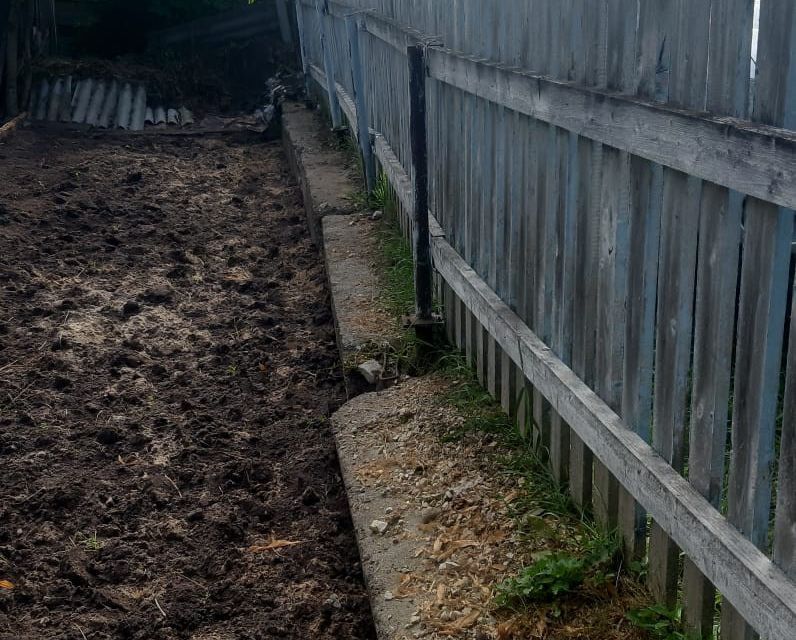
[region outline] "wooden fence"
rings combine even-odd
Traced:
[[[411,146],[408,48],[420,44],[425,54],[431,248],[451,339],[466,351],[484,383],[523,424],[531,417],[534,435],[549,452],[552,471],[580,505],[590,506],[601,523],[621,531],[628,559],[647,559],[649,588],[662,603],[682,604],[685,629],[695,637],[737,640],[760,636],[772,640],[795,640],[796,629],[796,323],[790,323],[796,170],[796,13],[794,0],[760,0],[755,82],[750,82],[755,0],[348,0],[295,0],[305,74],[326,94],[334,125],[349,124],[358,137],[367,169],[373,155],[397,192],[407,233],[412,231],[415,182]]]

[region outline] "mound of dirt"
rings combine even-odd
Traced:
[[[0,604],[0,638],[184,639],[373,638],[372,623],[327,417],[344,398],[321,262],[302,218],[300,196],[278,146],[244,134],[234,138],[134,138],[125,143],[22,131],[0,151],[0,547]]]

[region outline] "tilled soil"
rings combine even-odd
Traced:
[[[110,139],[22,131],[0,149],[0,577],[0,603],[0,638],[149,639],[373,638],[374,632],[327,417],[342,401],[342,384],[321,260],[308,235],[297,190],[278,145],[252,137],[222,138],[135,137]]]

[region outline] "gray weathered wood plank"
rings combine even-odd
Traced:
[[[318,19],[320,26],[320,43],[323,54],[324,74],[327,79],[326,85],[328,101],[333,127],[338,129],[342,124],[342,116],[335,85],[336,73],[334,63],[334,57],[332,51],[333,44],[329,22],[328,9],[328,0],[316,0],[315,5]]]
[[[573,363],[574,370],[588,385],[593,385],[596,336],[597,289],[593,284],[593,277],[597,271],[599,218],[594,214],[599,208],[602,145],[579,136],[578,141],[578,166],[576,244],[578,257],[574,286]],[[574,55],[573,81],[577,83],[591,86],[603,84],[605,52],[604,31],[605,13],[599,3],[581,0],[577,4],[578,15],[573,29],[578,48]],[[579,508],[586,509],[592,504],[593,490],[593,455],[573,430],[570,435],[570,494]]]
[[[702,181],[666,167],[664,171],[664,197],[662,219],[658,292],[658,313],[656,323],[655,378],[652,436],[653,447],[680,473],[684,470],[687,434],[686,414],[693,329],[693,306]],[[671,7],[669,22],[673,27],[667,36],[672,40],[669,67],[668,98],[671,104],[702,111],[705,104],[711,0],[677,0]],[[653,523],[650,535],[648,582],[655,598],[673,608],[677,602],[680,571],[680,550],[657,523]]]
[[[781,438],[777,490],[777,501],[775,521],[773,559],[792,580],[796,581],[796,324],[793,320],[796,316],[796,295],[793,295],[793,305],[791,309],[791,319],[786,384],[785,382],[783,418]],[[796,294],[796,276],[791,290]]]
[[[750,198],[747,204],[738,324],[732,426],[732,455],[730,461],[728,496],[728,520],[761,549],[767,544],[774,455],[775,421],[790,258],[790,245],[793,234],[793,212]],[[758,123],[796,128],[796,48],[792,45],[796,34],[796,9],[790,0],[768,0],[761,5],[756,87],[752,118]],[[736,608],[730,603],[722,607],[722,628],[727,640],[747,640],[756,637],[751,628],[745,625]]]
[[[600,193],[600,246],[599,250],[596,367],[596,391],[615,410],[620,412],[624,373],[623,366],[625,343],[627,281],[630,246],[629,237],[631,210],[631,188],[630,155],[614,147],[604,147],[602,151],[602,181]],[[605,41],[606,57],[605,85],[608,89],[618,91],[634,90],[635,64],[635,43],[638,3],[632,0],[607,0]],[[594,511],[599,523],[612,529],[618,525],[620,485],[601,462],[594,462]]]
[[[658,311],[656,327],[655,373],[652,438],[654,449],[679,472],[683,471],[686,436],[686,400],[688,389],[693,319],[694,276],[696,265],[701,182],[684,174],[666,175],[660,249],[661,253],[658,288]],[[679,574],[679,551],[659,524],[654,523],[651,532],[649,554],[649,584],[655,598],[671,606],[676,603]]]
[[[742,195],[712,183],[704,183],[702,194],[694,331],[693,380],[689,442],[689,482],[718,509],[720,503],[725,470],[725,456],[732,362],[732,351],[743,201]],[[752,31],[754,0],[714,0],[711,7],[706,107],[713,114],[746,117],[748,112]],[[685,558],[683,572],[683,622],[686,632],[706,638],[712,637],[715,617],[715,587],[699,571],[690,559]]]
[[[761,549],[766,545],[769,527],[776,412],[787,293],[787,281],[790,258],[790,242],[793,232],[793,213],[752,199],[747,205],[736,349],[732,428],[732,453],[730,461],[728,496],[728,520]],[[721,626],[730,640],[753,637],[750,629],[746,629],[733,609],[724,607]]]
[[[782,206],[796,207],[796,165],[793,161],[796,133],[730,118],[722,118],[668,106],[649,103],[640,99],[557,81],[474,59],[440,48],[431,48],[429,52],[429,66],[432,77],[545,122],[663,165]],[[489,73],[476,73],[480,67],[488,67]]]

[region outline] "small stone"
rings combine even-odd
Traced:
[[[411,616],[410,620],[410,624],[415,624],[419,623],[421,619],[420,615],[415,614]]]
[[[381,220],[383,217],[383,212],[380,210],[378,210],[373,212],[371,216],[371,220],[376,221]]]
[[[390,591],[386,591],[383,596],[385,601],[391,601],[395,599],[394,594]]]
[[[342,609],[342,603],[339,596],[335,594],[333,594],[323,603],[336,609]]]
[[[370,525],[370,528],[372,532],[379,535],[383,535],[390,525],[386,522],[381,520],[373,520]]]
[[[357,370],[365,379],[370,384],[375,384],[380,381],[383,370],[381,364],[374,360],[369,360],[359,365]]]

